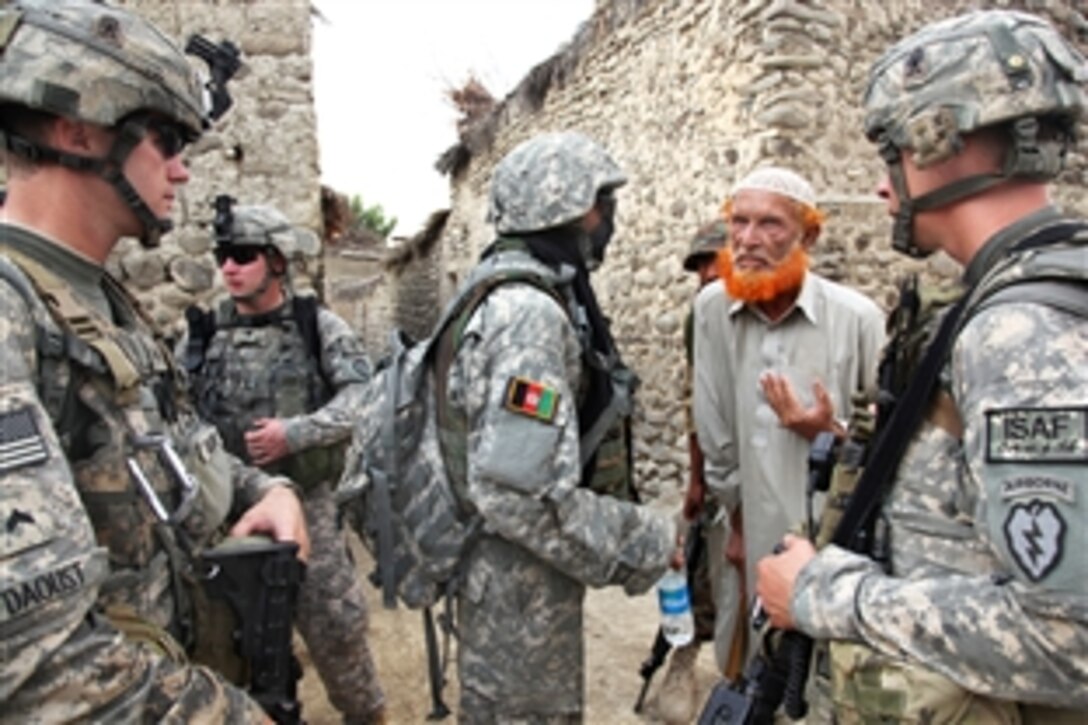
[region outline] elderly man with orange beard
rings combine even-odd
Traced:
[[[868,297],[809,271],[809,252],[820,235],[825,215],[817,208],[812,186],[798,174],[782,167],[761,167],[737,182],[723,209],[729,229],[729,244],[717,257],[722,284],[707,285],[695,301],[694,414],[699,443],[704,453],[706,484],[729,514],[730,530],[724,555],[734,567],[724,567],[728,587],[741,586],[741,592],[754,592],[754,564],[806,515],[806,470],[810,441],[823,430],[843,432],[838,417],[846,417],[853,392],[875,389],[878,356],[884,341],[884,315]],[[717,627],[719,634],[734,632],[733,639],[746,634],[748,627]],[[716,642],[717,651],[749,647],[743,642]],[[737,609],[717,612],[719,617],[737,617]],[[812,515],[819,516],[819,501]]]

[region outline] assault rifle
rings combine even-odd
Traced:
[[[672,646],[665,637],[663,628],[659,627],[648,657],[640,666],[639,673],[643,680],[639,695],[634,706],[634,713],[641,713],[652,678],[656,672],[663,664]],[[685,563],[689,592],[694,591],[694,577],[701,559],[706,556],[706,547],[702,532],[706,525],[705,514],[701,514],[692,523],[689,528],[684,548]]]
[[[208,597],[227,601],[234,615],[232,638],[236,651],[244,661],[246,671],[243,677],[249,692],[275,722],[281,725],[301,724],[301,707],[297,697],[297,682],[301,675],[301,668],[291,649],[293,616],[299,587],[306,568],[297,558],[298,545],[292,542],[274,542],[256,538],[232,539],[202,555],[202,580]]]
[[[763,633],[759,650],[753,655],[739,679],[732,683],[723,681],[716,685],[699,718],[699,725],[740,725],[774,723],[774,712],[782,705],[785,712],[791,719],[798,720],[805,716],[807,709],[804,693],[813,646],[813,640],[799,632],[770,629]],[[837,442],[833,433],[825,432],[817,436],[810,450],[808,464],[808,497],[810,501],[815,492],[828,492],[836,458]],[[758,606],[753,617],[753,628],[761,629],[767,616]],[[813,526],[810,513],[808,530],[812,536]]]

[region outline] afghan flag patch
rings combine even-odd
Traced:
[[[509,410],[539,420],[550,423],[554,419],[558,405],[559,395],[555,389],[539,382],[519,377],[512,377],[508,384],[505,399],[505,407]]]

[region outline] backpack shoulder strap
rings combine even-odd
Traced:
[[[317,320],[319,306],[316,297],[309,295],[304,296],[296,296],[292,298],[292,314],[308,349],[314,359],[321,360],[321,343]]]
[[[331,383],[326,376],[323,366],[322,352],[323,348],[318,321],[318,316],[320,305],[316,297],[312,295],[292,296],[292,314],[304,342],[306,348],[315,362],[317,370],[323,382],[327,388],[332,389]]]
[[[139,372],[120,346],[107,332],[97,314],[90,311],[74,296],[69,286],[55,274],[34,260],[13,250],[5,250],[7,254],[29,280],[34,290],[32,296],[40,300],[64,333],[63,351],[65,355],[80,364],[93,370],[108,370],[120,389],[126,389],[137,383],[140,378]]]
[[[214,310],[205,310],[195,305],[190,305],[185,312],[188,328],[188,335],[182,361],[184,368],[192,375],[197,374],[203,367],[208,346],[217,329],[217,318]]]
[[[65,354],[67,337],[62,329],[46,324],[49,313],[23,269],[12,259],[0,255],[0,279],[8,284],[23,300],[30,313],[35,329],[35,347],[40,360],[64,358]],[[39,364],[39,377],[41,368]]]
[[[1026,278],[1003,287],[985,298],[972,310],[972,315],[996,305],[1014,302],[1031,302],[1045,305],[1084,318],[1088,318],[1088,280]]]
[[[435,402],[435,411],[439,433],[439,446],[449,480],[455,494],[462,501],[467,479],[467,420],[450,406],[448,396],[449,370],[463,340],[465,328],[476,310],[492,291],[503,285],[517,282],[529,284],[551,295],[569,315],[570,310],[560,288],[564,279],[558,275],[550,277],[528,269],[506,268],[484,276],[462,291],[450,305],[429,341],[428,356],[433,354]]]

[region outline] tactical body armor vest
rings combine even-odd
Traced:
[[[224,301],[217,313],[192,310],[186,313],[190,320],[189,343],[184,355],[184,364],[190,375],[193,399],[200,414],[217,427],[229,452],[245,461],[250,461],[243,436],[258,418],[284,418],[311,413],[326,404],[335,393],[322,371],[317,325],[318,306],[314,297],[294,297],[278,309],[264,315],[239,316],[232,301]],[[340,480],[347,442],[334,445],[305,449],[264,467],[268,473],[287,476],[305,490],[320,483]]]
[[[100,599],[115,622],[137,622],[166,649],[173,648],[153,631],[165,630],[185,646],[192,641],[190,601],[183,579],[189,573],[189,560],[194,548],[206,542],[225,519],[231,504],[230,469],[218,436],[212,428],[199,422],[179,389],[171,355],[131,296],[107,275],[103,286],[117,322],[106,319],[72,293],[67,283],[31,257],[8,248],[0,259],[0,277],[22,295],[35,321],[38,358],[36,387],[56,430],[99,544],[109,549],[110,574],[100,590]]]
[[[862,644],[835,642],[821,644],[826,648],[814,671],[819,675],[809,693],[818,700],[828,698],[839,722],[915,722],[934,717],[941,722],[1063,723],[1080,721],[1083,714],[987,697],[970,692],[940,674],[902,660],[893,661]],[[1088,318],[1088,274],[1083,261],[1088,238],[1088,225],[1062,222],[1038,233],[1011,254],[997,262],[970,293],[955,331],[962,330],[971,317],[987,307],[1010,302],[1035,302]],[[940,321],[958,295],[950,292],[920,293],[913,287],[907,289],[889,323],[891,336],[882,365],[878,423],[887,422],[888,410],[911,378]],[[827,544],[864,465],[864,454],[845,458],[840,454],[819,534],[817,545]],[[925,420],[957,439],[962,438],[963,424],[954,400],[943,385],[936,386]],[[945,563],[951,570],[984,571],[994,565],[989,553],[983,556],[965,542],[956,539],[948,549]],[[860,443],[868,439],[872,431],[864,413],[854,415]],[[872,556],[890,566],[889,556],[892,546],[877,538]]]

